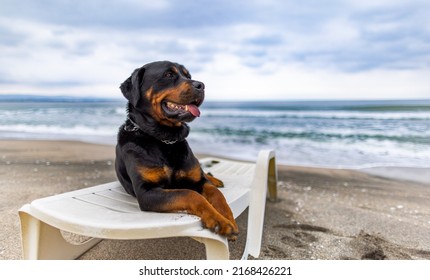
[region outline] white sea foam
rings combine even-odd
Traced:
[[[68,135],[79,135],[86,136],[84,135],[93,136],[106,136],[115,135],[117,131],[117,128],[107,127],[91,127],[82,125],[78,125],[70,127],[64,127],[56,125],[31,125],[19,124],[17,125],[0,125],[0,129],[3,133],[14,132],[19,132],[24,134],[28,133],[35,134],[45,134]]]
[[[293,118],[309,118],[344,119],[370,119],[393,120],[407,120],[411,119],[430,120],[430,112],[380,112],[348,111],[341,111],[337,110],[329,111],[316,110],[314,111],[308,110],[302,111],[298,110],[288,111],[276,111],[247,110],[239,111],[236,109],[207,109],[201,114],[208,117],[249,117],[253,118],[260,117],[276,117],[280,118],[284,117]]]

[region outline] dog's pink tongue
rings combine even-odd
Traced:
[[[197,106],[190,104],[188,105],[187,106],[188,110],[193,116],[198,117],[200,116],[200,112]]]

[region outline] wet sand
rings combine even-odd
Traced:
[[[276,202],[267,202],[265,225],[260,259],[296,259],[300,260],[319,259],[337,260],[343,259],[430,259],[430,184],[426,175],[430,171],[397,168],[395,172],[391,169],[358,171],[289,166],[278,166],[278,198]],[[116,180],[114,169],[114,147],[77,142],[59,141],[0,141],[0,249],[0,260],[21,259],[20,226],[17,211],[23,205],[35,199]],[[168,239],[125,241],[117,240],[105,240],[83,255],[80,259],[205,259],[203,245],[189,238],[173,238]],[[244,246],[247,219],[246,212],[237,219],[241,232],[238,241],[230,243],[231,259],[240,258]]]

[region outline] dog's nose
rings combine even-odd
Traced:
[[[204,83],[197,81],[193,81],[192,84],[192,86],[196,89],[201,91],[204,90],[205,86]]]

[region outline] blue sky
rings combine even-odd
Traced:
[[[250,0],[246,1],[134,0],[116,1],[16,0],[0,0],[0,94],[27,94],[107,97],[122,97],[118,87],[136,67],[155,60],[171,60],[183,64],[191,71],[193,78],[205,82],[207,100],[258,100],[355,99],[430,99],[430,1],[426,0],[343,0],[314,0],[292,1]]]

